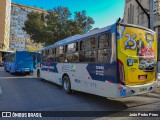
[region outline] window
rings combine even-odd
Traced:
[[[45,54],[46,56],[49,55],[49,49],[47,50],[45,50]]]
[[[109,56],[110,50],[104,49],[103,49],[102,50],[98,50],[98,61],[101,62],[108,60],[107,59],[108,54]]]
[[[83,41],[80,41],[80,46],[79,61],[82,62],[95,62],[96,60],[96,49],[95,51],[96,47],[96,37],[95,36],[91,36],[91,37],[83,39]]]
[[[79,57],[79,61],[82,62],[95,62],[96,61],[95,57],[96,59],[96,54],[95,50],[90,51],[92,50],[88,51],[80,51]]]
[[[109,35],[107,34],[103,34],[99,36],[98,44],[99,42],[98,47],[99,48],[105,48],[110,46],[110,42]]]
[[[52,55],[52,49],[49,49],[49,55]]]
[[[55,54],[55,48],[52,48],[52,54]]]
[[[95,37],[91,37],[90,40],[91,45],[91,49],[95,49],[96,47],[96,38]]]
[[[74,52],[77,50],[78,46],[76,43],[70,43],[72,44],[68,44],[67,47],[67,51],[65,52],[69,53]]]
[[[53,57],[49,57],[49,59],[48,57],[46,61],[49,62],[54,62],[54,58]]]
[[[56,55],[59,55],[64,53],[64,49],[63,46],[60,46],[56,48]]]
[[[14,60],[14,54],[10,55],[5,58],[6,60],[4,61],[9,62],[14,62],[15,58]]]
[[[65,46],[60,46],[56,48],[57,52],[57,62],[64,62],[65,60],[64,47]]]
[[[47,56],[46,51],[42,51],[42,62],[45,62],[46,60],[46,54]]]
[[[43,51],[42,51],[42,55],[43,57],[45,52]]]
[[[98,52],[97,50],[98,54],[97,58],[98,56],[98,62],[104,62],[108,59],[110,52],[111,47],[110,42],[111,41],[110,38],[109,34],[101,34],[100,36],[99,34],[98,41]]]
[[[73,52],[75,53],[68,53],[66,54],[66,58],[64,62],[78,62],[78,52]]]
[[[79,58],[78,55],[79,57],[78,52],[78,42],[76,43],[72,43],[65,46],[66,52],[65,57],[65,61],[63,62],[78,62]]]

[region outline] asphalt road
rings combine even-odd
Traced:
[[[26,76],[17,74],[15,75],[11,75],[7,72],[4,71],[3,68],[0,68],[0,111],[115,111],[111,113],[113,114],[113,113],[117,114],[117,112],[137,110],[144,111],[142,110],[160,111],[160,94],[155,93],[151,93],[142,95],[119,99],[108,99],[106,98],[84,93],[79,92],[75,92],[69,95],[64,92],[61,87],[54,84],[43,81],[33,77],[32,75],[28,75]],[[102,118],[100,117],[94,117],[95,120],[96,119],[100,119]],[[110,114],[106,114],[106,116],[110,116]],[[89,119],[93,119],[94,118],[89,118]],[[107,118],[103,118],[101,119],[106,119]]]

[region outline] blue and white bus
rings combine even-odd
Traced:
[[[72,89],[73,90],[80,91],[101,96],[105,97],[114,98],[126,97],[145,93],[155,91],[157,82],[157,77],[156,73],[157,67],[157,41],[155,32],[149,29],[140,26],[118,23],[113,24],[104,28],[92,31],[82,35],[76,35],[57,42],[40,50],[42,57],[42,61],[41,65],[38,65],[35,71],[36,75],[39,77],[57,84],[61,85],[66,93],[70,93]]]
[[[35,62],[36,56],[39,54],[34,52],[20,51],[16,51],[16,52],[5,55],[5,61],[4,68],[5,70],[10,72],[11,74],[14,73],[23,73],[28,74],[32,73],[35,65]]]

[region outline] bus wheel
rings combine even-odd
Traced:
[[[37,77],[40,78],[40,70],[38,70],[37,73]]]
[[[63,84],[63,89],[67,94],[71,93],[72,89],[71,91],[71,83],[69,78],[66,74],[63,78],[63,82],[62,86]]]

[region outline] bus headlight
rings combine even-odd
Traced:
[[[128,60],[127,58],[127,66],[133,66],[133,61],[130,57]]]

